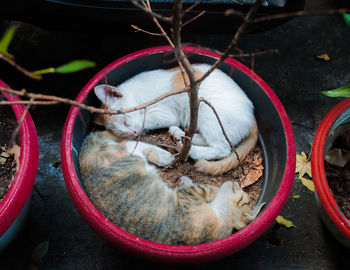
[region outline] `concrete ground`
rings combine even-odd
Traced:
[[[63,126],[69,107],[64,105],[53,107],[37,107],[31,109],[31,114],[37,128],[40,154],[39,168],[32,196],[31,208],[25,227],[13,243],[0,257],[0,269],[114,269],[156,267],[167,269],[186,268],[163,265],[155,265],[122,253],[109,245],[92,231],[76,210],[66,190],[59,163],[60,157],[60,140]],[[278,49],[280,54],[255,57],[254,71],[267,82],[275,92],[286,109],[293,127],[297,153],[310,151],[310,144],[321,120],[340,99],[332,99],[321,95],[320,91],[338,87],[350,81],[350,27],[346,26],[341,16],[317,16],[313,17],[296,18],[267,32],[246,35],[241,41],[239,47],[246,52],[252,52],[270,49]],[[119,34],[118,31],[106,33],[86,32],[55,32],[22,23],[11,48],[19,64],[25,66],[30,70],[50,66],[57,66],[72,59],[88,58],[97,62],[97,68],[72,75],[50,75],[40,82],[31,81],[6,64],[0,62],[0,77],[14,88],[74,98],[89,79],[102,67],[125,54],[148,47],[166,44],[161,38],[147,36],[141,33]],[[295,223],[295,228],[287,229],[274,224],[264,235],[245,249],[224,259],[195,267],[202,269],[346,269],[350,252],[344,249],[330,234],[323,224],[317,211],[313,192],[309,191],[296,178],[291,195],[300,195],[299,199],[289,198],[281,214]],[[184,42],[199,43],[204,46],[222,51],[232,36],[226,35],[187,34],[184,35]],[[31,257],[32,250],[40,243],[49,239],[49,249],[41,263],[35,264]],[[313,0],[307,2],[307,8],[334,8],[333,0]],[[326,52],[331,57],[331,61],[322,61],[315,57]],[[0,21],[1,33],[7,26],[9,21]],[[250,60],[246,60],[245,64],[250,66]]]

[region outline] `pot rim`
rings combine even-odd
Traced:
[[[93,205],[85,193],[81,186],[73,168],[72,151],[71,145],[74,122],[79,111],[78,107],[72,107],[69,112],[65,125],[62,138],[61,151],[61,159],[63,174],[67,188],[76,207],[85,220],[99,233],[111,242],[117,244],[125,250],[131,251],[146,258],[155,257],[159,260],[179,263],[179,258],[184,262],[188,262],[194,259],[205,261],[216,259],[229,255],[245,247],[254,241],[269,227],[283,207],[289,195],[293,183],[295,168],[295,145],[293,132],[287,115],[280,101],[268,85],[257,75],[251,70],[235,60],[229,58],[225,62],[247,74],[260,86],[274,104],[283,125],[286,139],[287,154],[286,165],[281,184],[275,197],[258,218],[245,228],[226,238],[206,244],[183,246],[161,244],[141,239],[121,229],[105,218]],[[161,46],[140,50],[118,59],[107,66],[100,71],[88,82],[76,98],[76,102],[83,102],[90,90],[107,74],[114,69],[133,59],[155,53],[162,53],[172,51],[171,46]],[[183,46],[184,51],[200,54],[215,58],[220,58],[219,54],[207,50],[189,46]]]
[[[328,184],[325,171],[324,162],[324,155],[325,143],[329,130],[332,126],[334,122],[340,115],[346,109],[350,107],[350,98],[346,98],[336,105],[325,117],[320,124],[316,132],[313,144],[311,155],[311,161],[312,173],[315,185],[315,188],[319,199],[327,214],[333,222],[346,237],[350,239],[350,222],[341,211],[333,196]]]
[[[15,175],[12,184],[3,199],[0,205],[0,237],[6,232],[19,215],[27,202],[29,198],[34,185],[36,175],[38,166],[38,161],[39,155],[37,134],[34,123],[29,113],[27,113],[23,122],[20,128],[20,137],[21,147],[19,160],[20,164],[20,169]],[[11,106],[17,120],[19,122],[25,108],[24,104],[12,104]],[[20,101],[20,98],[5,92],[1,92],[8,101]],[[0,86],[8,88],[10,87],[0,80]]]

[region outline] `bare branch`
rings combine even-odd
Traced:
[[[129,0],[134,6],[144,11],[151,16],[160,20],[167,23],[171,23],[172,21],[172,16],[166,17],[152,11],[147,8],[142,4],[140,4],[135,0]]]
[[[36,101],[24,100],[20,100],[18,101],[0,101],[0,105],[5,105],[22,104],[40,105],[54,105],[60,103],[57,101]]]
[[[11,136],[8,146],[9,148],[13,148],[12,147],[17,137],[21,127],[32,103],[34,100],[33,97],[30,101],[31,103],[28,103],[23,112],[21,116],[20,120],[19,120],[17,125]]]
[[[245,17],[243,21],[237,30],[231,42],[225,50],[222,55],[211,67],[206,73],[201,76],[201,78],[197,79],[197,82],[201,82],[216,68],[224,62],[233,50],[237,47],[238,41],[241,35],[244,31],[248,24],[251,23],[253,17],[264,0],[258,0],[249,10]]]
[[[142,134],[144,130],[145,121],[146,117],[146,107],[144,110],[144,116],[142,125],[141,130],[140,130],[138,135],[136,139],[136,143],[134,148],[130,155],[131,156],[132,156],[137,147],[138,144],[141,139]]]
[[[162,34],[160,33],[155,33],[142,29],[135,25],[131,25],[131,26],[135,31],[136,32],[141,32],[151,35],[158,36],[162,36]]]
[[[240,17],[242,19],[244,19],[245,15],[245,14],[236,10],[232,9],[227,9],[224,13],[225,16],[230,16],[232,15]]]
[[[259,23],[274,20],[287,18],[294,17],[310,16],[323,15],[334,15],[346,13],[350,13],[350,9],[348,8],[344,8],[340,9],[336,9],[318,10],[303,10],[294,12],[277,14],[272,15],[259,18],[257,18],[251,21],[253,23]]]
[[[208,101],[202,97],[199,98],[199,103],[202,102],[206,103],[212,110],[214,113],[216,117],[221,129],[224,136],[226,140],[230,146],[232,151],[234,152],[236,156],[240,166],[242,170],[242,172],[244,172],[244,168],[239,156],[234,146],[230,141],[225,130],[223,126],[220,118],[217,112],[212,104]]]
[[[78,107],[85,110],[89,111],[93,113],[111,114],[123,114],[142,109],[144,109],[160,101],[173,95],[184,93],[189,91],[189,88],[178,89],[165,93],[158,97],[154,99],[139,105],[135,107],[125,109],[117,110],[113,110],[107,109],[97,108],[93,106],[90,106],[76,102],[76,101],[65,98],[54,96],[41,94],[37,94],[28,92],[24,89],[20,91],[9,88],[1,87],[0,85],[0,91],[7,92],[18,96],[27,97],[40,100],[47,100],[52,101],[52,104],[46,103],[46,105],[51,105],[59,103],[62,103]],[[28,104],[31,102],[23,101],[23,104]],[[32,101],[36,103],[40,101]],[[8,105],[5,102],[4,105]]]
[[[187,14],[189,12],[194,8],[199,5],[202,1],[203,0],[197,0],[196,2],[185,10],[184,9],[183,15]]]
[[[33,79],[39,80],[42,79],[42,75],[36,74],[27,70],[21,66],[17,64],[14,60],[1,53],[0,54],[0,59],[1,59],[14,67],[19,71],[25,75]]]
[[[189,24],[194,21],[200,17],[204,14],[205,14],[206,11],[204,10],[192,18],[182,24],[182,28],[183,27]]]

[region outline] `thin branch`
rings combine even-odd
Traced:
[[[35,99],[44,100],[48,100],[56,102],[51,104],[62,103],[72,105],[91,112],[93,113],[112,114],[123,114],[138,110],[143,109],[173,95],[184,93],[189,91],[189,87],[170,91],[163,94],[154,99],[134,107],[118,110],[114,110],[98,108],[80,103],[76,102],[76,101],[65,98],[55,96],[40,94],[36,94],[28,92],[24,89],[20,91],[9,88],[1,87],[0,85],[0,91],[7,92],[18,96],[27,97]],[[28,102],[24,104],[29,104],[29,102]]]
[[[174,45],[170,38],[164,29],[159,22],[156,17],[152,16],[152,19],[160,31],[162,36],[166,39],[171,47],[174,48]],[[143,2],[144,7],[151,12],[152,12],[152,9],[149,0],[146,0],[146,2]]]
[[[189,12],[197,6],[203,1],[201,0],[197,0],[197,1],[185,10],[184,9],[183,15],[187,14]]]
[[[142,125],[141,130],[140,130],[138,135],[136,139],[136,143],[134,148],[130,155],[131,156],[132,156],[137,147],[138,144],[141,139],[142,134],[144,130],[145,121],[146,117],[146,107],[144,110],[144,116]]]
[[[10,146],[7,146],[11,149],[17,137],[21,127],[28,112],[30,107],[31,107],[32,103],[28,103],[26,106],[16,127],[12,134],[8,145]],[[33,102],[34,101],[33,97],[30,101],[31,102]]]
[[[171,23],[172,19],[172,16],[166,17],[152,11],[147,8],[142,4],[140,4],[135,0],[129,0],[134,6],[142,10],[151,16],[160,20],[167,23]]]
[[[135,25],[131,25],[131,26],[135,31],[136,32],[142,32],[150,35],[157,36],[162,36],[162,34],[160,33],[156,33],[152,32],[142,29]]]
[[[232,9],[227,9],[224,13],[225,16],[230,16],[232,15],[240,17],[242,19],[244,19],[245,15],[245,14],[236,10]]]
[[[230,54],[237,46],[240,37],[249,23],[251,23],[253,17],[264,0],[258,0],[249,10],[245,17],[243,21],[237,30],[231,42],[225,50],[222,55],[210,68],[206,73],[201,76],[201,78],[197,79],[197,82],[202,82],[211,72],[225,61]]]
[[[33,79],[40,80],[42,79],[42,75],[36,74],[35,74],[32,72],[27,70],[21,66],[17,64],[14,60],[1,53],[0,54],[0,59],[1,59],[11,65],[19,71],[25,75]]]
[[[39,101],[33,100],[35,101],[25,100],[20,100],[18,101],[0,101],[0,105],[5,105],[22,104],[40,105],[55,105],[59,103],[58,101]]]
[[[242,170],[242,172],[244,172],[244,168],[239,156],[234,146],[230,141],[224,128],[220,118],[216,110],[212,104],[208,101],[202,97],[199,98],[199,103],[202,102],[206,103],[212,110],[214,113],[216,117],[221,129],[224,136],[226,140],[230,146],[232,151],[234,152],[236,156],[240,166]]]
[[[204,14],[205,14],[206,11],[204,10],[192,18],[183,23],[182,26],[183,27],[189,24],[194,21],[200,17]]]
[[[277,14],[272,15],[259,18],[257,18],[251,21],[253,23],[259,23],[274,20],[287,18],[294,17],[310,16],[323,15],[335,15],[339,14],[350,13],[350,8],[340,8],[342,9],[337,9],[317,10],[303,10],[294,12]]]

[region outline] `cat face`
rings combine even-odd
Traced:
[[[142,124],[144,119],[144,111],[139,110],[125,114],[121,114],[109,115],[108,114],[102,115],[100,117],[99,123],[103,125],[111,131],[118,137],[123,138],[136,138],[143,132],[142,128]],[[125,101],[122,94],[118,92],[117,88],[112,86],[106,85],[99,85],[95,87],[94,91],[96,95],[103,104],[108,108],[112,110],[121,110]]]

